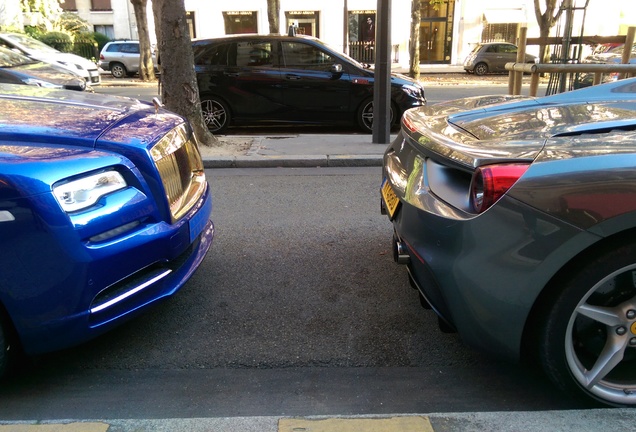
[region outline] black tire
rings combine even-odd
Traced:
[[[5,376],[13,360],[10,354],[10,336],[8,323],[4,314],[0,306],[0,379]]]
[[[5,374],[8,362],[8,357],[7,342],[5,336],[4,330],[0,322],[0,378],[2,378]]]
[[[636,406],[636,244],[608,249],[594,258],[578,263],[565,282],[555,285],[555,295],[546,301],[539,328],[539,359],[547,375],[562,389],[574,395],[583,395],[610,406]]]
[[[114,78],[123,78],[128,75],[126,74],[128,73],[126,68],[123,64],[118,62],[115,62],[110,64],[110,69],[111,73]]]
[[[373,98],[368,98],[360,105],[357,111],[356,117],[358,124],[363,131],[367,133],[372,133],[373,129]],[[392,127],[395,123],[395,117],[394,113],[397,112],[391,103],[390,110],[390,124]]]
[[[231,114],[229,108],[223,100],[213,96],[205,96],[201,98],[201,107],[204,120],[210,132],[215,133],[219,133],[224,131],[228,127],[231,120]]]
[[[482,63],[479,63],[475,66],[474,71],[475,75],[482,76],[488,73],[489,68],[488,67],[486,63],[480,62]]]

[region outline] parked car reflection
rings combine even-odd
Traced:
[[[0,47],[0,83],[11,84],[23,84],[51,88],[74,90],[82,91],[93,88],[87,86],[85,80],[78,76],[62,68],[39,61],[35,60],[6,48]]]

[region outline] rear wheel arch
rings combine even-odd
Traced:
[[[572,258],[553,275],[543,289],[535,301],[527,317],[522,338],[522,358],[529,359],[533,357],[529,349],[535,349],[536,345],[531,344],[532,341],[536,342],[533,336],[533,331],[538,323],[549,308],[556,295],[555,289],[562,285],[577,268],[587,265],[598,257],[607,253],[612,250],[631,244],[636,244],[627,240],[631,238],[636,238],[636,228],[623,231],[601,240],[591,245]]]
[[[632,375],[623,373],[635,363],[630,348],[621,348],[614,335],[619,329],[612,324],[604,324],[605,318],[588,317],[588,310],[602,309],[620,321],[626,330],[625,338],[634,339],[632,333],[636,320],[628,318],[623,308],[629,309],[636,313],[634,286],[636,285],[636,243],[632,240],[636,234],[636,229],[629,229],[595,243],[572,259],[556,273],[537,298],[525,325],[522,341],[521,359],[540,367],[559,388],[574,396],[585,396],[589,399],[617,406],[636,406],[636,398],[632,397],[633,384]],[[591,370],[600,365],[611,367],[612,374],[603,371],[599,382],[590,382]],[[618,349],[616,359],[620,362],[613,367],[607,358],[602,357],[601,349]]]

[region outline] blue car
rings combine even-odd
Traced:
[[[133,99],[17,85],[0,85],[0,275],[0,373],[5,373],[15,351],[33,355],[73,346],[101,334],[178,291],[200,266],[213,241],[214,229],[211,219],[212,198],[195,138],[186,119],[165,110]]]

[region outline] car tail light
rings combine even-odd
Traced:
[[[402,120],[403,125],[410,131],[413,132],[417,132],[418,130],[416,125],[411,120],[408,116],[404,116]]]
[[[491,206],[509,190],[514,184],[525,172],[530,164],[504,164],[502,165],[492,165],[480,167],[475,171],[471,182],[470,197],[472,209],[477,213],[482,213]]]

